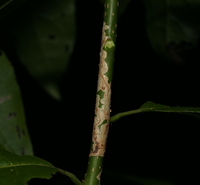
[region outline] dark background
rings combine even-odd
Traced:
[[[33,145],[35,155],[44,159],[56,166],[76,174],[82,180],[86,171],[91,139],[97,81],[101,33],[103,18],[103,7],[100,2],[91,0],[86,1],[76,0],[77,29],[77,39],[69,68],[64,77],[61,85],[63,100],[59,102],[53,99],[34,81],[26,70],[14,56],[10,57],[13,62],[18,82],[20,86],[26,114],[27,124]],[[190,184],[198,182],[199,150],[199,119],[185,115],[164,113],[143,113],[143,114],[126,117],[110,125],[110,129],[104,163],[104,169],[102,175],[102,184],[132,184],[141,185],[137,182],[134,183],[123,176],[146,178],[161,179],[168,180],[177,184]],[[153,51],[147,36],[145,18],[146,12],[142,1],[131,1],[125,13],[119,18],[116,54],[112,87],[112,115],[121,112],[139,108],[145,101],[152,101],[162,104],[176,106],[200,106],[199,96],[200,92],[199,87],[198,52],[190,56],[182,63],[176,64],[168,62]],[[30,184],[71,184],[67,177],[57,174],[50,180],[32,180]],[[2,44],[8,54],[12,54],[12,46],[11,42]],[[19,13],[17,9],[14,13]]]

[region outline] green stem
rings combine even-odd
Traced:
[[[136,114],[138,113],[151,112],[155,112],[172,113],[180,113],[188,115],[195,114],[199,114],[200,112],[200,108],[198,107],[173,107],[164,105],[156,104],[152,102],[148,101],[150,102],[146,102],[143,106],[138,109],[124,112],[119,113],[115,115],[110,118],[110,123],[112,123],[118,120],[123,117],[130,115]]]
[[[110,115],[110,109],[111,89],[111,85],[113,69],[114,58],[115,50],[116,32],[117,26],[117,10],[120,3],[116,0],[106,0],[104,6],[105,10],[104,15],[104,19],[102,31],[102,39],[100,56],[100,60],[98,80],[97,93],[95,111],[95,115],[93,128],[92,141],[91,151],[90,151],[88,167],[87,172],[85,176],[84,185],[100,185],[100,176],[102,171],[102,167],[104,155],[106,147],[106,144],[109,127]]]
[[[73,174],[67,171],[63,170],[59,168],[57,168],[58,172],[60,172],[60,173],[65,175],[68,176],[75,185],[82,185],[83,183]]]
[[[145,112],[151,112],[151,110],[149,109],[145,110],[141,110],[137,109],[139,110],[133,110],[125,112],[122,112],[115,115],[110,118],[110,123],[116,122],[118,120],[123,117],[134,114]]]

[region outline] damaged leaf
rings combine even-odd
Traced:
[[[11,64],[4,53],[0,51],[0,144],[1,144],[9,151],[19,155],[29,154],[33,154],[32,147],[30,139],[26,125],[26,122],[24,112],[24,108],[22,102],[20,91],[20,90],[16,81],[14,72],[13,68]]]

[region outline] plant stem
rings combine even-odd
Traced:
[[[200,113],[200,108],[198,107],[175,107],[163,105],[157,104],[150,101],[149,101],[144,104],[138,109],[124,112],[119,113],[115,115],[110,118],[110,123],[112,123],[116,121],[125,116],[131,115],[139,113],[150,112],[155,112],[172,113],[178,113],[187,115],[198,114]]]
[[[116,32],[117,26],[117,11],[119,4],[118,0],[105,0],[104,10],[105,9],[104,15],[104,19],[102,33],[102,39],[100,56],[100,60],[98,80],[97,93],[95,111],[95,115],[93,128],[92,141],[91,151],[90,151],[88,167],[87,172],[85,176],[84,185],[100,185],[100,177],[102,170],[103,159],[105,151],[106,146],[106,142],[109,128],[110,114],[111,85],[113,69],[114,58],[115,50]]]
[[[82,185],[82,182],[73,174],[67,171],[63,170],[59,168],[57,168],[58,172],[60,172],[60,173],[65,175],[68,176],[75,185]]]

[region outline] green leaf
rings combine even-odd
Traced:
[[[75,175],[69,172],[55,167],[50,163],[44,160],[34,156],[29,155],[21,156],[11,153],[5,149],[1,144],[0,147],[0,185],[26,185],[29,180],[35,178],[41,178],[50,179],[54,173],[55,174],[57,172],[61,173],[69,177],[74,184],[77,185],[81,185],[82,183]]]
[[[146,112],[158,112],[175,113],[182,113],[199,114],[200,112],[200,107],[174,107],[158,104],[154,103],[150,101],[149,101],[145,103],[138,109],[125,112],[119,113],[111,117],[110,122],[114,122],[121,118],[122,117],[134,114]]]
[[[50,179],[53,173],[54,175],[57,171],[57,169],[52,165],[48,162],[39,158],[32,156],[27,155],[25,156],[21,156],[14,154],[11,153],[5,150],[5,148],[0,145],[0,184],[3,185],[27,185],[27,181],[28,181],[33,178],[43,178]]]
[[[163,105],[154,103],[154,102],[149,101],[145,103],[140,107],[140,109],[139,110],[143,112],[163,112],[180,113],[200,113],[200,107],[175,107]]]
[[[11,35],[13,37],[15,44],[14,49],[17,55],[28,71],[43,88],[53,97],[57,99],[61,99],[61,96],[59,88],[60,81],[66,71],[74,45],[76,31],[75,28],[75,0],[42,0],[44,1],[35,0],[27,3],[25,7],[21,11],[24,13],[17,17],[16,23],[13,25]]]
[[[6,149],[10,151],[11,152],[21,155],[28,154],[33,154],[32,147],[30,139],[26,125],[25,115],[24,114],[24,110],[21,97],[20,90],[16,81],[14,71],[12,66],[3,52],[0,52],[0,144],[4,145]]]
[[[147,28],[148,36],[153,47],[156,52],[174,62],[179,63],[186,61],[186,56],[192,52],[190,51],[195,51],[196,46],[197,48],[198,41],[200,34],[200,26],[199,22],[200,12],[200,1],[194,0],[183,0],[179,1],[171,0],[165,1],[167,0],[143,0],[145,5],[147,14],[146,13],[147,19]]]

